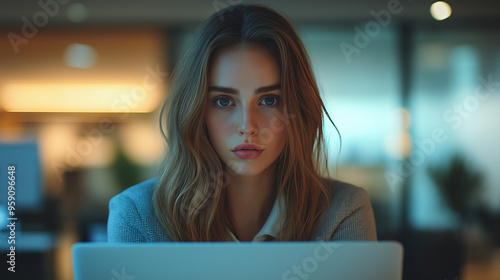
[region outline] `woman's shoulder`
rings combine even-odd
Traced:
[[[372,240],[377,238],[373,235],[375,226],[372,207],[368,193],[365,189],[356,185],[335,179],[328,178],[324,178],[327,187],[330,193],[330,206],[319,228],[317,238],[324,240],[342,239],[345,240]]]
[[[326,186],[330,193],[330,197],[331,201],[337,204],[340,203],[348,203],[352,204],[352,202],[369,199],[367,191],[363,188],[347,182],[335,179],[329,178],[323,178]]]
[[[154,177],[142,182],[141,182],[126,189],[112,198],[112,200],[131,200],[140,204],[150,202],[155,188],[157,177]]]
[[[157,179],[154,177],[130,187],[113,197],[109,203],[108,232],[108,240],[112,240],[128,242],[160,242],[169,240],[159,223],[156,217],[153,206],[152,199]],[[126,238],[122,237],[126,234]]]

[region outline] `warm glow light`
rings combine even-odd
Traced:
[[[449,17],[451,14],[451,8],[448,3],[441,1],[439,1],[432,4],[430,10],[431,14],[435,19],[440,21],[445,19]]]
[[[156,123],[150,122],[134,122],[120,127],[119,133],[121,137],[124,149],[127,156],[136,163],[144,165],[152,165],[160,158],[163,147],[161,135],[157,130]]]
[[[411,125],[411,116],[409,112],[406,108],[401,107],[393,110],[388,116],[389,117],[388,122],[393,122],[396,129],[392,132],[387,134],[384,142],[385,148],[385,152],[391,157],[400,159],[408,157],[411,151],[412,140],[410,135],[408,131]]]
[[[401,129],[405,131],[406,131],[410,128],[411,124],[411,116],[407,109],[402,107],[396,109],[392,112],[391,117],[401,120]]]
[[[404,131],[402,132],[394,133],[387,136],[385,140],[385,149],[386,153],[392,157],[402,159],[400,158],[405,158],[409,156],[411,149],[412,142],[411,137],[409,133]]]
[[[4,86],[0,92],[0,105],[6,112],[70,112],[93,113],[121,113],[125,112],[138,113],[143,113],[150,112],[156,109],[161,102],[161,98],[160,86],[158,89],[149,91],[143,86],[135,84],[82,84],[38,83],[9,83]]]

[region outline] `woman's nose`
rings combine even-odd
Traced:
[[[240,117],[240,121],[238,130],[240,135],[254,135],[258,133],[258,130],[256,122],[256,112],[248,106],[242,106],[241,108]]]

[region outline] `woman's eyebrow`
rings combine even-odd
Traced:
[[[208,92],[213,91],[221,92],[229,94],[237,94],[238,92],[238,90],[234,89],[235,88],[216,86],[212,86],[208,88]],[[263,87],[261,87],[255,90],[255,94],[258,94],[272,91],[281,89],[281,84],[278,84],[269,86]]]

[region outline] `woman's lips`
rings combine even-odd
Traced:
[[[239,158],[242,159],[254,159],[258,157],[262,152],[264,150],[245,150],[241,149],[243,150],[236,150],[232,152]]]

